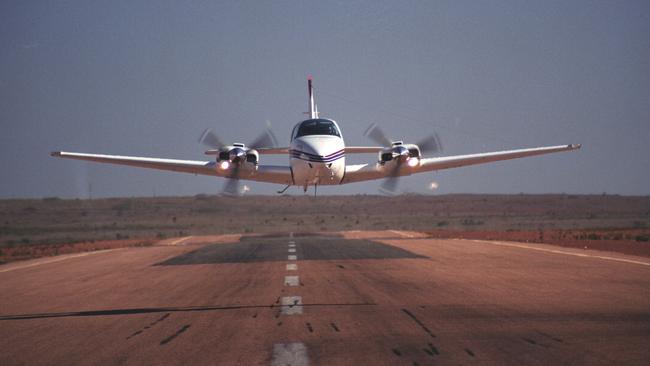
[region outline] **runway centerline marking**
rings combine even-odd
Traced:
[[[534,250],[551,253],[567,255],[572,256],[592,258],[614,261],[650,266],[650,262],[645,262],[621,258],[612,257],[579,253],[543,248],[536,247],[520,244],[510,243],[495,241],[472,240],[470,241],[481,243],[485,243],[499,246],[503,246],[520,248]]]
[[[288,365],[297,366],[305,366],[309,364],[306,346],[302,343],[282,343],[273,345],[273,353],[272,366],[284,366]]]
[[[296,264],[286,264],[286,270],[289,271],[296,271],[298,269],[298,265]]]
[[[289,244],[288,247],[293,248],[295,247],[295,244]]]
[[[0,269],[0,273],[10,272],[10,271],[28,268],[46,264],[54,263],[62,261],[69,259],[87,256],[95,254],[106,253],[125,248],[115,248],[117,249],[97,250],[99,251],[88,252],[76,254],[66,255],[55,258],[49,260],[39,261],[35,263],[25,264],[27,265],[18,266],[2,269]]]
[[[296,251],[296,249],[294,248],[289,248],[288,251],[290,253],[295,253]]]
[[[295,315],[303,313],[302,298],[301,296],[288,296],[281,298],[281,313],[284,315]]]
[[[288,255],[288,260],[297,260],[297,256],[295,255]]]
[[[287,286],[299,286],[299,276],[285,276],[284,285]]]

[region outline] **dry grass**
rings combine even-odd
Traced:
[[[236,198],[200,195],[193,197],[125,198],[86,200],[64,200],[53,198],[33,200],[0,200],[0,260],[8,260],[7,254],[26,247],[43,247],[56,248],[64,244],[103,241],[124,241],[192,235],[235,233],[256,233],[394,229],[399,230],[465,232],[488,231],[492,232],[591,229],[644,229],[650,227],[650,196],[637,197],[610,195],[455,195],[433,196],[408,195],[391,197],[365,195],[345,196],[251,196]]]

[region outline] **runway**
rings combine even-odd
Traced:
[[[367,232],[355,231],[329,234],[281,234],[266,236],[185,237],[163,241],[153,247],[129,248],[21,262],[0,267],[0,365],[79,364],[126,365],[155,364],[240,365],[423,365],[444,364],[545,365],[549,364],[602,365],[617,364],[646,365],[650,355],[650,259],[617,254],[531,244],[431,239],[417,232],[387,231]]]

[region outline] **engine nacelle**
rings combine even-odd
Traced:
[[[405,144],[401,141],[397,141],[393,142],[391,147],[382,149],[379,153],[379,158],[378,156],[379,163],[383,165],[387,162],[400,159],[404,160],[408,160],[410,158],[414,158],[421,159],[421,154],[420,150],[418,146],[413,144]]]
[[[217,153],[217,161],[223,169],[227,169],[235,164],[240,166],[245,163],[249,163],[257,166],[259,159],[259,154],[258,150],[246,148],[244,144],[236,143],[231,146],[224,147]]]
[[[257,150],[251,149],[247,151],[246,156],[246,162],[251,163],[255,165],[257,165],[259,161],[259,154]]]

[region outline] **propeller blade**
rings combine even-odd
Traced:
[[[267,128],[264,132],[247,146],[254,149],[260,148],[267,147],[277,147],[277,140],[275,136],[271,130]]]
[[[376,123],[372,123],[364,133],[364,135],[377,143],[382,146],[391,146],[392,142],[379,127]]]
[[[229,178],[227,177],[222,190],[222,194],[228,196],[240,196],[241,194],[239,174],[239,163],[233,163],[233,169]]]
[[[399,177],[399,171],[402,163],[401,160],[397,160],[391,170],[387,178],[385,178],[381,185],[380,191],[388,195],[394,195],[398,185]]]
[[[214,149],[218,149],[222,147],[223,146],[225,146],[221,140],[212,130],[208,128],[202,133],[198,141],[203,144],[209,147]]]
[[[228,196],[239,196],[241,195],[240,184],[240,180],[236,178],[228,178],[224,184],[223,191],[222,189],[222,194]]]
[[[442,152],[443,148],[439,137],[436,133],[434,133],[420,141],[417,145],[420,149],[422,153],[436,154]]]

